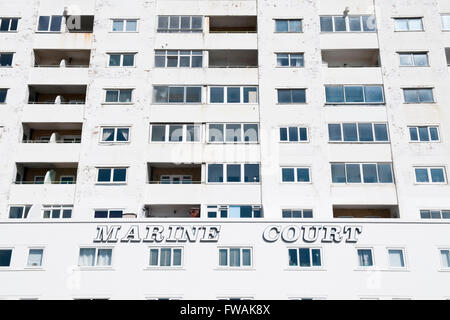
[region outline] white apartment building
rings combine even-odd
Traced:
[[[207,0],[17,0],[0,2],[0,299],[450,299],[450,78],[450,2],[446,0]]]

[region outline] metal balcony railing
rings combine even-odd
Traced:
[[[45,185],[45,183],[44,182],[26,181],[13,181],[13,184],[20,185]],[[70,181],[72,182],[66,181],[52,181],[51,184],[62,185],[72,185],[76,184],[76,181]]]

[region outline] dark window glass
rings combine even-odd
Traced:
[[[221,164],[212,164],[208,165],[208,182],[223,182],[223,165]]]
[[[288,250],[289,256],[289,266],[298,266],[297,250],[295,249],[290,249]]]
[[[367,103],[383,103],[384,101],[383,88],[382,86],[366,86],[364,87],[365,101]]]
[[[99,169],[98,172],[98,177],[97,181],[100,182],[110,182],[111,180],[111,169],[110,169],[104,168],[106,169]]]
[[[119,169],[114,169],[113,180],[115,182],[125,182],[126,180],[126,175],[127,169],[123,168]]]
[[[413,128],[409,128],[410,136],[411,141],[417,141],[419,140],[418,135],[418,131],[416,127],[411,127]]]
[[[435,183],[444,183],[445,181],[444,170],[439,168],[430,169],[431,177],[432,182]]]
[[[332,177],[332,182],[335,183],[346,183],[346,177],[345,168],[345,164],[333,164],[331,165]]]
[[[344,141],[346,141],[353,142],[358,141],[357,129],[356,124],[352,123],[347,123],[343,124],[343,129]]]
[[[359,16],[355,17],[349,17],[349,25],[350,31],[355,32],[361,31],[361,20]]]
[[[9,267],[11,262],[12,250],[0,250],[0,267]]]
[[[292,102],[295,103],[305,103],[306,101],[306,90],[302,89],[294,89],[296,90],[292,90]]]
[[[289,127],[289,141],[293,142],[297,142],[299,138],[298,135],[298,128],[296,127]]]
[[[244,167],[245,182],[256,183],[260,182],[260,168],[259,164],[245,164]]]
[[[280,128],[280,141],[288,141],[288,129],[286,128]]]
[[[393,179],[392,166],[391,164],[378,164],[378,170],[379,182],[382,183],[393,183]]]
[[[320,250],[318,249],[313,249],[311,250],[312,260],[312,266],[321,266],[321,257]]]
[[[430,141],[429,133],[428,128],[429,127],[420,127],[418,128],[420,141]]]
[[[332,17],[320,17],[321,32],[333,32],[333,24]]]
[[[241,165],[237,164],[228,164],[227,167],[227,182],[241,182]]]
[[[358,125],[359,137],[359,141],[367,142],[370,141],[374,141],[373,133],[372,128],[372,124],[368,123],[359,123]]]
[[[292,168],[283,168],[282,171],[282,181],[285,182],[295,182],[295,170]]]
[[[276,20],[276,32],[288,32],[288,20]]]
[[[292,91],[288,90],[281,89],[279,90],[278,91],[278,103],[283,104],[285,104],[292,103],[291,92]]]
[[[332,141],[342,141],[341,126],[340,124],[329,124],[328,126],[329,136],[329,140]]]
[[[187,87],[186,90],[186,102],[189,103],[201,103],[201,87]]]
[[[212,87],[214,88],[210,88],[210,99],[211,103],[224,103],[224,88],[222,87]]]
[[[123,211],[117,210],[111,210],[109,214],[109,218],[122,218],[123,216]]]
[[[361,178],[360,165],[358,164],[346,164],[346,170],[347,182],[350,183],[361,183]]]
[[[9,31],[10,19],[4,18],[2,19],[0,19],[1,20],[0,29],[1,32],[7,32]]]
[[[168,87],[154,87],[154,102],[159,103],[167,103],[168,101]]]
[[[169,103],[183,103],[184,101],[184,94],[185,88],[183,87],[169,87]]]
[[[227,103],[241,103],[240,94],[241,89],[239,88],[228,87],[227,90]]]
[[[309,267],[311,266],[310,255],[310,250],[308,249],[303,248],[299,249],[300,267]]]
[[[158,29],[168,29],[168,24],[169,18],[166,16],[159,16],[158,19]]]
[[[387,129],[387,125],[383,124],[374,124],[375,138],[376,141],[389,141]]]
[[[130,54],[132,55],[124,55],[123,58],[123,66],[125,67],[130,66],[134,66],[134,56],[135,58],[134,54]]]
[[[375,164],[363,164],[363,169],[364,183],[376,183],[378,182],[377,171],[377,165]]]
[[[307,141],[308,139],[307,132],[307,128],[299,128],[300,137],[300,141]]]
[[[421,210],[420,213],[422,219],[430,219],[431,217],[430,211],[428,210]]]
[[[0,89],[0,103],[5,103],[7,94],[7,90],[5,89]]]
[[[334,18],[333,16],[334,22],[334,31],[338,32],[339,31],[347,31],[345,17],[335,16]]]
[[[438,141],[439,139],[439,137],[438,128],[434,127],[431,127],[430,130],[430,136],[432,141]]]
[[[12,66],[13,54],[0,54],[0,66],[4,67],[8,67]]]
[[[298,182],[310,182],[310,170],[306,168],[298,168],[297,171],[297,178]]]
[[[428,170],[424,168],[416,168],[415,170],[416,178],[416,182],[421,183],[428,183],[429,181]]]
[[[50,28],[50,31],[55,32],[59,32],[61,30],[62,16],[52,16]]]
[[[343,103],[345,102],[344,97],[344,91],[342,86],[326,86],[326,102],[329,103]]]
[[[40,16],[39,18],[38,27],[38,31],[47,31],[49,30],[50,18],[49,16]]]
[[[252,206],[241,206],[240,209],[241,214],[241,218],[252,218]]]
[[[362,87],[354,86],[348,86],[350,87],[345,87],[345,98],[347,103],[353,103],[364,102],[363,89]]]
[[[98,218],[100,219],[104,218],[104,219],[108,218],[108,211],[106,210],[96,210],[94,214],[94,218]]]

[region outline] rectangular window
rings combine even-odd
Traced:
[[[344,123],[342,124],[338,123],[336,124],[328,124],[329,140],[331,142],[363,142],[367,143],[374,142],[388,142],[389,138],[387,124],[363,123]]]
[[[250,124],[231,123],[227,124],[208,124],[208,142],[213,143],[257,143],[259,138],[258,131],[258,124]]]
[[[416,167],[415,169],[414,167],[415,175],[415,180],[417,184],[446,184],[447,182],[446,176],[445,169],[444,167]]]
[[[374,266],[373,255],[372,249],[357,249],[358,261],[359,268],[360,267],[372,267]]]
[[[203,16],[158,16],[158,21],[157,32],[170,33],[201,33],[203,30],[202,24],[203,20]]]
[[[64,17],[55,15],[53,16],[41,16],[39,17],[38,26],[38,31],[41,32],[61,32],[63,18]]]
[[[110,267],[112,264],[112,248],[80,248],[79,255],[79,259],[78,266],[83,267]]]
[[[0,103],[5,103],[6,101],[6,100],[8,89],[1,89],[0,87]]]
[[[29,251],[27,263],[27,267],[37,268],[42,266],[43,257],[44,249],[29,249]]]
[[[326,103],[329,104],[384,104],[384,91],[382,85],[359,85],[361,86],[353,85],[334,85],[332,86],[325,86],[326,98]]]
[[[112,32],[137,32],[137,28],[138,20],[134,19],[114,19],[112,22]]]
[[[322,256],[320,248],[288,248],[289,267],[312,268],[317,268],[322,267]]]
[[[410,136],[410,141],[413,142],[439,142],[440,140],[439,127],[437,126],[419,126],[417,127],[408,127]]]
[[[219,206],[207,206],[208,212],[208,218],[262,218],[262,211],[261,206],[249,205],[223,205]]]
[[[298,33],[302,32],[302,20],[300,19],[276,19],[275,22],[276,32],[283,33]]]
[[[403,89],[405,103],[434,103],[433,89],[431,88],[424,88],[420,89]]]
[[[394,18],[395,24],[395,31],[407,32],[408,31],[423,31],[423,25],[422,18]]]
[[[306,89],[277,89],[278,99],[278,104],[302,104],[306,103]]]
[[[0,268],[3,267],[10,267],[11,265],[12,249],[0,249]]]
[[[287,183],[291,182],[298,183],[311,183],[310,168],[306,167],[297,167],[295,168],[281,168],[282,178],[282,182],[286,182]]]
[[[124,127],[102,127],[101,130],[101,142],[128,142],[129,140],[130,128]]]
[[[332,183],[346,183],[350,184],[357,183],[371,184],[378,183],[393,183],[392,163],[365,163],[361,164],[357,163],[332,163],[331,166],[332,179]]]
[[[202,103],[202,87],[180,86],[154,86],[153,93],[153,102],[160,104],[183,104],[198,103]]]
[[[224,104],[222,103],[235,104],[245,104],[258,103],[258,87],[210,87],[210,103],[217,103]]]
[[[9,212],[9,218],[12,219],[26,219],[32,206],[30,205],[22,205],[18,206],[11,206]]]
[[[109,53],[109,62],[108,66],[111,67],[134,67],[135,65],[135,59],[136,53]]]
[[[450,219],[450,210],[420,210],[420,215],[422,219]]]
[[[404,250],[402,249],[388,249],[389,265],[390,268],[400,269],[406,267],[404,254]]]
[[[65,206],[59,205],[44,205],[43,208],[43,218],[46,219],[70,219],[72,216],[73,206],[69,205]]]
[[[320,19],[321,32],[375,32],[377,28],[376,24],[376,20],[374,15],[350,16],[343,17],[342,15],[338,16],[321,16]]]
[[[441,16],[442,26],[442,30],[445,31],[450,31],[450,15],[443,15]]]
[[[164,247],[162,248],[151,248],[150,251],[149,266],[152,267],[177,268],[182,267],[183,261],[183,248],[170,248]]]
[[[127,181],[127,168],[98,168],[97,184],[98,183],[126,183]]]
[[[289,218],[287,219],[294,218],[313,218],[313,210],[309,209],[282,209],[282,218]]]
[[[449,269],[450,267],[450,250],[446,249],[441,249],[440,252],[442,267],[444,269]]]
[[[304,67],[304,53],[278,53],[276,54],[277,58],[277,65],[278,67],[282,67],[297,68]]]
[[[201,142],[201,124],[153,124],[151,126],[151,142]]]
[[[11,53],[0,53],[0,67],[12,67],[13,55],[15,54]]]
[[[0,19],[0,32],[16,32],[18,29],[18,23],[19,19],[17,18],[11,18],[3,17],[1,18]]]
[[[230,248],[219,248],[219,267],[243,268],[252,268],[252,248],[244,248],[232,247]]]
[[[400,61],[400,66],[417,67],[427,67],[429,66],[428,53],[426,52],[409,52],[407,53],[399,53]]]
[[[132,101],[132,97],[133,89],[107,89],[106,91],[105,102],[108,103],[116,104],[125,103],[131,103]]]
[[[94,211],[94,218],[96,219],[121,218],[123,217],[123,210],[105,209],[98,209]]]
[[[231,183],[260,183],[260,173],[259,164],[208,164],[208,182],[213,183],[220,183],[224,182]],[[226,180],[223,180],[225,176]]]
[[[203,64],[203,51],[197,50],[155,50],[155,67],[160,68],[202,68]]]
[[[307,142],[308,140],[308,129],[305,127],[281,127],[280,130],[280,142]]]

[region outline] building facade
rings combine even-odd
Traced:
[[[0,3],[0,299],[450,299],[450,189],[448,178],[450,159],[450,2],[443,0],[317,0],[185,0],[19,0]]]

